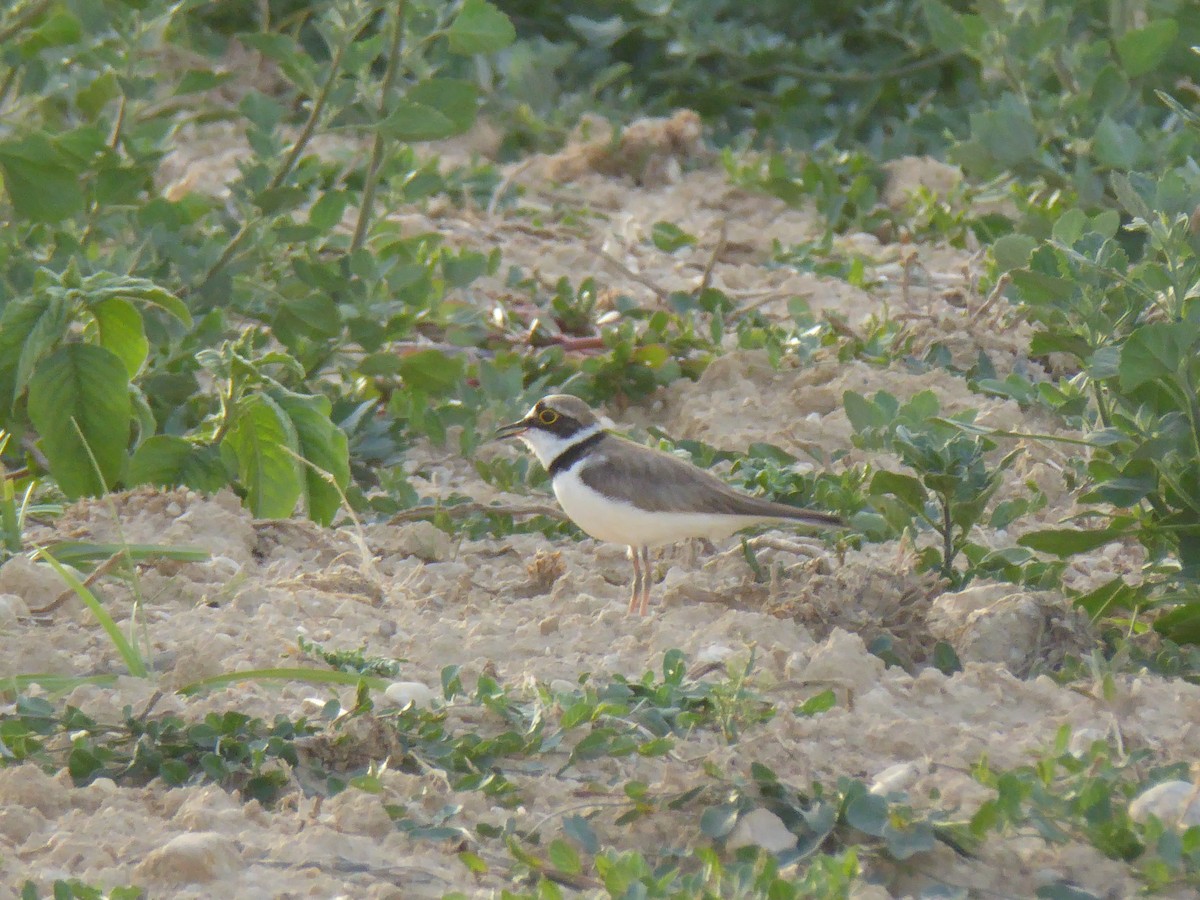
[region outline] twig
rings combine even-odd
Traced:
[[[350,247],[351,254],[361,249],[368,229],[382,161],[386,148],[386,139],[382,128],[377,127],[365,179],[359,212]],[[401,46],[404,32],[404,22],[406,10],[406,0],[400,0],[394,16],[393,29],[380,96],[379,115],[381,121],[386,117],[388,99],[396,80]]]
[[[700,284],[696,292],[697,298],[710,288],[713,272],[717,263],[727,244],[727,222],[723,218],[721,222],[717,241],[710,256],[709,260],[704,270]]]
[[[308,117],[284,162],[267,185],[267,191],[279,188],[295,166],[314,134],[318,123],[339,76],[343,57],[358,32],[365,25],[365,20],[349,30],[350,37],[338,44],[329,62],[329,72],[314,101]],[[218,258],[202,276],[197,286],[203,287],[232,261],[250,232],[252,227],[261,217],[253,216],[244,221],[236,234],[229,241]]]
[[[971,315],[970,320],[973,323],[979,320],[1001,297],[1004,291],[1011,281],[1011,273],[1005,272],[999,278],[983,304]]]
[[[396,524],[427,519],[442,513],[455,517],[460,517],[476,513],[518,516],[542,516],[559,520],[566,520],[566,515],[556,508],[539,504],[517,505],[489,505],[477,502],[468,502],[445,506],[441,505],[426,505],[413,507],[396,513],[389,519],[388,524]]]
[[[97,580],[110,572],[126,555],[125,550],[120,550],[98,566],[82,581],[83,586],[90,589]],[[70,597],[75,595],[75,590],[67,589],[57,596],[55,600],[43,607],[29,610],[31,615],[43,615],[53,611],[58,608]]]
[[[665,304],[670,293],[649,279],[629,269],[626,265],[603,249],[598,247],[589,248],[598,256],[618,269],[628,277],[651,290]]]
[[[512,168],[502,179],[493,192],[486,209],[486,216],[490,218],[494,216],[502,198],[517,177],[527,169],[537,160],[537,156],[531,156]]]

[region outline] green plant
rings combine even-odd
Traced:
[[[805,156],[771,152],[763,158],[740,156],[729,150],[723,152],[722,161],[732,184],[770,194],[794,206],[810,200],[824,219],[829,233],[838,233],[849,230],[872,232],[892,222],[892,212],[881,204],[880,193],[884,180],[884,172],[870,155],[863,152],[840,150],[822,146]]]
[[[386,678],[394,678],[400,674],[403,660],[377,657],[367,657],[363,649],[332,651],[317,643],[299,636],[296,644],[302,653],[320,658],[336,671]]]
[[[921,548],[918,555],[924,568],[936,570],[954,586],[962,585],[977,573],[1002,571],[1032,559],[1029,551],[989,551],[972,540],[972,531],[982,520],[1005,474],[1020,453],[1016,449],[992,464],[988,455],[998,447],[994,441],[965,429],[974,421],[974,411],[942,419],[937,398],[931,391],[919,393],[903,404],[886,392],[878,392],[870,399],[848,390],[843,397],[846,413],[855,431],[854,443],[862,448],[892,451],[915,475],[885,470],[875,472],[867,489],[880,517],[897,533],[913,527],[930,529],[938,538],[938,543]],[[1036,496],[1016,499],[996,506],[989,520],[994,527],[1003,527],[1043,503]],[[966,570],[960,570],[955,564],[960,554],[968,560]]]
[[[954,108],[977,91],[969,64],[935,48],[919,0],[898,0],[852,8],[813,2],[790,3],[774,0],[749,6],[728,0],[654,7],[627,1],[547,3],[541,0],[506,0],[502,7],[512,16],[520,38],[505,59],[503,94],[496,101],[515,121],[508,148],[545,145],[572,125],[580,110],[666,114],[678,108],[694,109],[712,123],[719,139],[729,140],[749,132],[796,146],[811,146],[825,139],[842,147],[856,141],[890,153],[919,152],[941,145]]]
[[[133,886],[117,886],[107,890],[90,885],[77,879],[58,879],[53,882],[50,895],[56,900],[138,900],[146,895],[141,888]],[[38,900],[42,895],[34,881],[26,881],[22,887],[20,896],[21,900]]]
[[[1120,578],[1076,599],[1095,618],[1122,611],[1156,610],[1155,627],[1176,641],[1200,641],[1200,489],[1194,461],[1200,456],[1200,409],[1195,398],[1200,376],[1200,306],[1193,295],[1200,278],[1200,257],[1189,218],[1198,181],[1182,171],[1152,183],[1146,176],[1113,177],[1114,190],[1130,220],[1120,234],[1114,211],[1089,218],[1074,210],[1060,217],[1050,238],[1031,252],[1026,265],[1011,271],[1013,297],[1020,311],[1037,325],[1032,351],[1065,353],[1078,369],[1068,389],[1091,398],[1079,416],[1091,454],[1082,475],[1085,480],[1081,500],[1092,505],[1088,517],[1100,520],[1100,528],[1043,530],[1023,536],[1022,545],[1065,558],[1115,541],[1137,539],[1151,557],[1139,583],[1127,585]],[[1133,258],[1124,247],[1138,236]]]
[[[923,0],[922,8],[933,44],[943,51],[969,59],[979,73],[978,98],[969,108],[969,135],[951,149],[950,157],[976,178],[1014,177],[1067,192],[1085,212],[1116,206],[1114,194],[1105,182],[1108,175],[1154,164],[1180,165],[1197,152],[1197,135],[1187,131],[1166,105],[1150,101],[1155,90],[1169,90],[1193,67],[1187,49],[1200,33],[1200,22],[1192,5],[1174,0],[1157,0],[1140,10],[1106,2],[1029,4],[1021,7],[975,4],[967,11],[936,0]]]
[[[3,209],[12,224],[0,242],[0,427],[37,452],[27,461],[35,477],[45,469],[69,498],[141,483],[184,484],[207,492],[232,484],[259,516],[289,516],[299,502],[313,519],[328,523],[351,491],[347,439],[333,422],[334,408],[377,400],[363,381],[394,356],[392,345],[428,325],[462,337],[445,295],[498,264],[498,256],[450,249],[435,235],[403,236],[375,215],[379,202],[417,202],[439,192],[466,200],[498,183],[487,167],[442,172],[435,161],[417,158],[408,144],[461,133],[474,121],[479,89],[466,68],[471,57],[500,50],[514,37],[509,21],[485,0],[399,6],[368,0],[322,3],[272,29],[270,24],[160,3],[130,5],[101,0],[100,5],[28,4],[1,13],[7,134],[0,144]],[[243,127],[249,150],[223,201],[186,188],[159,190],[152,176],[181,131],[215,117]],[[234,107],[213,91],[230,79],[218,62],[233,29],[242,29],[236,40],[271,61],[283,82],[271,95],[251,88]],[[358,134],[370,141],[369,153],[346,162],[316,154],[313,141],[322,134],[341,141]],[[160,72],[164,41],[177,46],[190,65]],[[419,381],[420,372],[403,363],[393,373]],[[350,231],[340,228],[347,210],[355,210]],[[102,14],[105,28],[84,24]]]
[[[197,781],[212,781],[266,803],[272,802],[288,782],[288,773],[278,764],[299,765],[295,740],[318,730],[303,719],[291,721],[279,716],[273,724],[235,712],[209,714],[201,723],[188,723],[176,716],[151,718],[144,714],[135,716],[128,706],[121,722],[100,722],[72,705],[59,709],[45,699],[19,696],[12,713],[0,717],[0,745],[4,746],[3,765],[13,765],[28,761],[58,769],[65,768],[77,784],[86,784],[101,776],[123,783],[142,784],[158,777],[171,786]]]
[[[1140,824],[1129,817],[1128,802],[1156,781],[1186,775],[1186,764],[1150,769],[1150,755],[1146,750],[1123,755],[1101,740],[1080,752],[1069,752],[1070,728],[1062,726],[1053,747],[1034,764],[1002,772],[992,769],[985,758],[976,767],[972,775],[982,784],[994,790],[997,796],[984,802],[971,818],[969,831],[978,838],[992,831],[1018,830],[1032,832],[1051,844],[1081,839],[1110,858],[1132,862],[1149,891],[1200,885],[1200,826],[1179,833],[1154,820]]]

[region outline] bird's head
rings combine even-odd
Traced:
[[[548,466],[562,451],[581,440],[601,430],[600,420],[585,402],[576,397],[562,394],[555,394],[544,397],[535,404],[523,419],[499,427],[494,439],[518,437],[536,454],[543,466]]]

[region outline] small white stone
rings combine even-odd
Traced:
[[[696,663],[702,665],[716,663],[722,663],[736,652],[732,648],[719,644],[710,644],[700,650],[696,657]]]
[[[1157,784],[1145,791],[1132,801],[1129,807],[1129,816],[1136,821],[1143,822],[1152,814],[1168,827],[1180,826],[1186,828],[1200,825],[1200,785],[1184,781],[1168,781]]]
[[[433,690],[423,683],[417,682],[394,682],[387,687],[384,692],[385,697],[399,707],[404,707],[411,703],[417,706],[432,706],[437,696]]]
[[[550,680],[549,687],[551,694],[557,696],[565,694],[574,694],[579,688],[579,683],[560,678]]]
[[[242,569],[242,565],[235,560],[227,556],[221,555],[215,555],[208,560],[213,569],[222,574],[231,577],[240,573]]]
[[[396,545],[401,554],[416,557],[427,562],[439,562],[449,559],[453,552],[453,543],[449,535],[439,529],[431,523],[422,521],[409,524],[397,529]]]
[[[883,796],[907,791],[922,773],[922,767],[914,762],[902,762],[886,768],[876,776],[870,790],[872,794]]]
[[[780,853],[795,847],[797,840],[796,835],[790,832],[779,817],[767,809],[757,808],[739,818],[726,842],[727,849],[734,850],[747,846],[758,846],[770,852]]]

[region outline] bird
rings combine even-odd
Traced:
[[[711,473],[669,453],[630,441],[605,429],[596,413],[579,397],[555,393],[541,398],[521,420],[499,426],[494,439],[520,438],[548,472],[555,496],[567,516],[583,531],[597,540],[625,545],[634,570],[628,614],[647,615],[651,591],[650,549],[692,538],[719,540],[750,526],[788,521],[810,526],[834,528],[845,524],[837,515],[790,506],[740,492]]]

